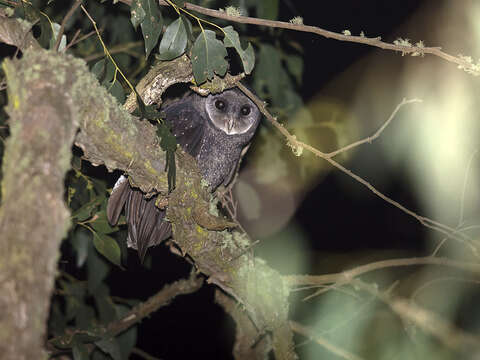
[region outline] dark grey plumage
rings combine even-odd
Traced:
[[[165,114],[166,121],[170,123],[173,133],[184,150],[196,159],[203,176],[213,190],[222,184],[226,185],[230,182],[238,164],[242,150],[251,140],[261,119],[261,114],[255,104],[238,89],[231,89],[218,94],[205,97],[192,93],[180,99],[162,107],[161,111]],[[156,196],[147,200],[141,191],[131,187],[127,179],[123,175],[116,183],[108,202],[107,209],[107,218],[112,225],[116,224],[124,207],[128,229],[127,245],[137,250],[142,261],[148,248],[156,245],[171,236],[171,228],[168,222],[164,221],[165,211],[158,209],[155,205]]]

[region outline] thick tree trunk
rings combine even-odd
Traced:
[[[0,210],[0,310],[0,352],[2,359],[41,359],[42,355],[51,293],[53,288],[60,243],[69,225],[69,213],[64,203],[64,174],[70,167],[71,148],[76,128],[66,93],[63,89],[69,86],[66,66],[42,63],[42,73],[31,72],[38,58],[25,56],[19,61],[8,61],[3,65],[9,82],[9,104],[8,108],[11,136],[7,139],[3,164],[2,203]]]

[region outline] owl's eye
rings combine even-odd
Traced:
[[[215,103],[215,107],[219,110],[224,110],[226,106],[225,102],[222,100],[216,100]]]
[[[246,106],[242,106],[242,109],[241,107],[240,111],[243,116],[249,115],[251,110],[250,107],[245,105]]]

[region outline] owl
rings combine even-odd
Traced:
[[[195,158],[204,178],[209,184],[212,191],[219,186],[228,184],[235,173],[243,149],[251,140],[254,135],[261,118],[261,113],[255,104],[239,90],[235,88],[216,94],[211,94],[205,97],[192,92],[186,96],[161,107],[161,111],[165,114],[165,119],[170,125],[179,145],[188,153]],[[155,206],[155,197],[147,199],[139,189],[131,187],[126,177],[121,175],[113,189],[107,205],[107,218],[111,225],[116,225],[124,207],[128,230],[127,245],[137,250],[142,262],[148,248],[156,245],[171,236],[171,226],[165,219],[165,210],[161,210]]]

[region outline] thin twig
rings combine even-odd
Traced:
[[[110,336],[115,336],[142,320],[162,307],[166,306],[178,296],[190,294],[197,291],[203,284],[203,278],[198,276],[193,272],[188,279],[180,279],[171,284],[165,286],[157,293],[144,302],[139,304],[134,307],[120,319],[109,323],[104,329],[98,329],[99,333],[106,334]],[[60,343],[64,342],[68,343],[74,333],[84,333],[84,330],[74,329],[73,333],[69,333],[65,335],[49,339],[48,344],[53,345],[59,341]]]
[[[57,39],[54,48],[57,52],[65,29],[65,26],[67,22],[81,4],[83,0],[76,0],[72,7],[70,9],[65,16],[61,24],[59,31],[57,35]]]
[[[117,45],[109,49],[110,54],[114,54],[118,53],[127,52],[127,50],[143,45],[143,42],[139,41],[134,41],[136,42],[133,42],[122,44]],[[100,53],[93,54],[86,57],[83,59],[87,62],[106,56],[104,52],[98,52]]]
[[[464,182],[462,192],[460,207],[459,222],[459,227],[464,221],[464,210],[466,191],[468,183],[470,173],[473,161],[479,150],[477,149],[472,152],[472,153],[469,159],[465,173]]]
[[[316,334],[314,330],[295,321],[290,321],[289,323],[292,330],[297,333],[309,338],[310,339],[326,349],[332,353],[344,359],[351,360],[361,360],[364,359],[343,349],[338,347],[338,346],[333,344],[324,338]]]
[[[476,274],[480,274],[480,264],[476,263],[468,263],[461,261],[455,261],[447,258],[433,257],[430,256],[426,257],[420,257],[393,259],[379,261],[359,266],[350,270],[332,274],[320,275],[294,275],[284,276],[284,280],[291,286],[317,285],[342,282],[343,283],[349,283],[359,276],[370,272],[386,268],[395,267],[419,265],[437,265],[451,267]]]
[[[81,32],[80,28],[79,30],[78,28],[74,35],[71,41],[67,44],[63,50],[63,52],[67,51],[74,43],[77,39]]]
[[[380,136],[385,129],[392,121],[395,117],[398,112],[404,105],[414,103],[418,103],[423,101],[420,99],[412,99],[408,100],[404,98],[401,103],[399,103],[390,116],[385,122],[373,135],[358,141],[357,141],[339,149],[329,153],[325,153],[325,156],[331,158],[335,156],[340,153],[344,152],[363,144],[367,143],[371,143]]]
[[[462,278],[450,276],[448,277],[443,277],[434,279],[429,281],[425,283],[414,291],[410,297],[411,301],[416,301],[416,297],[418,296],[420,292],[424,291],[427,288],[437,283],[449,281],[456,282],[460,282],[476,284],[476,285],[480,284],[480,280]]]
[[[433,312],[425,309],[404,298],[394,297],[385,292],[380,292],[376,286],[365,283],[357,279],[354,283],[357,287],[375,296],[388,305],[406,324],[411,323],[440,340],[443,344],[452,349],[459,350],[467,354],[478,350],[480,346],[480,337],[469,333],[451,324]]]
[[[159,358],[155,357],[140,349],[136,347],[134,347],[131,352],[131,353],[143,358],[143,359],[148,360],[162,360]]]
[[[467,229],[462,227],[464,220],[464,215],[465,199],[469,176],[472,164],[475,157],[479,150],[475,149],[470,156],[465,172],[464,180],[461,197],[460,201],[459,218],[457,227],[458,231],[464,231]],[[444,237],[436,247],[431,255],[432,256],[436,256],[445,242],[447,241],[449,237]]]
[[[72,38],[72,42],[69,45],[69,47],[71,47],[84,40],[85,40],[93,35],[97,34],[96,33],[96,31],[94,30],[90,32],[77,39],[74,42]],[[103,29],[99,29],[99,34],[101,34],[103,33]]]

